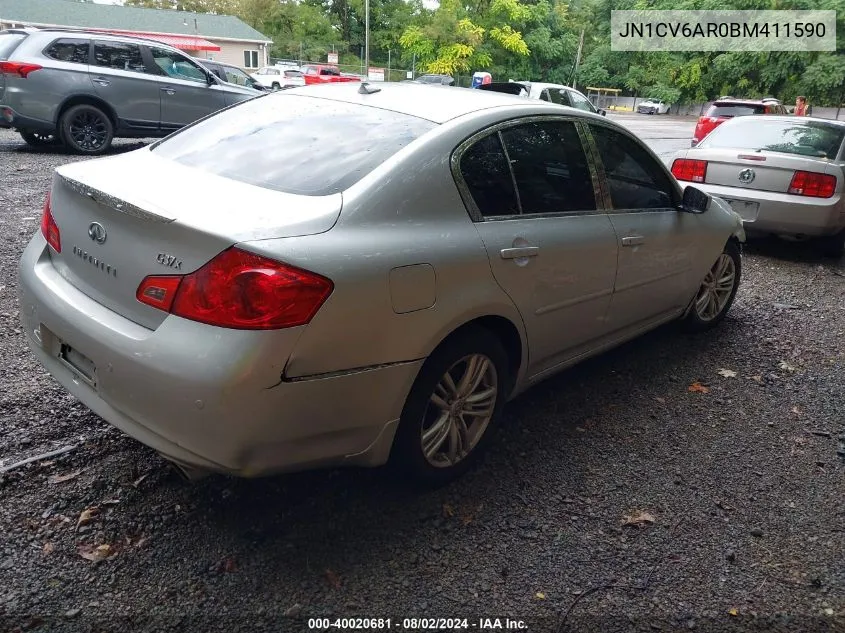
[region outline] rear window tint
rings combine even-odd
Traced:
[[[221,176],[273,190],[304,195],[328,195],[345,190],[410,143],[437,125],[431,121],[382,109],[299,95],[276,93],[244,102],[187,128],[152,146],[154,153],[179,163]]]
[[[836,157],[845,138],[845,126],[833,125],[820,122],[795,120],[774,120],[766,118],[740,119],[719,126],[697,146],[701,148],[726,148],[748,150],[764,150],[812,157],[832,159]]]
[[[720,116],[729,117],[738,116],[742,116],[765,113],[765,106],[753,104],[712,104],[705,115],[713,117]]]
[[[8,59],[8,57],[15,49],[20,42],[24,40],[27,36],[23,34],[13,33],[6,33],[4,34],[0,34],[0,59]]]

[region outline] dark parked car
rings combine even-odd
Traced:
[[[193,58],[198,62],[213,73],[220,79],[226,82],[240,86],[254,89],[263,92],[268,90],[267,88],[252,77],[244,70],[236,66],[215,60],[198,58]]]

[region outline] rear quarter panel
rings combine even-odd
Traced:
[[[92,96],[96,95],[87,64],[80,64],[53,60],[40,55],[23,56],[14,60],[34,63],[42,65],[42,69],[29,74],[26,79],[7,77],[4,101],[24,116],[44,121],[56,122],[60,107],[69,97],[81,95]],[[50,42],[44,41],[45,46]]]
[[[508,318],[525,341],[521,318],[515,307],[493,279],[483,243],[464,206],[448,165],[453,148],[476,127],[449,129],[443,126],[416,151],[403,151],[344,193],[344,206],[336,227],[322,235],[248,243],[248,247],[329,277],[336,284],[333,293],[303,333],[288,362],[285,373],[290,378],[424,358],[453,331],[474,318],[492,315]],[[398,315],[394,309],[390,285],[391,269],[427,263],[434,269],[435,297],[431,306]],[[523,359],[527,358],[527,350],[523,344]]]

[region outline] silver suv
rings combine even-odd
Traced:
[[[71,30],[26,29],[0,30],[0,127],[17,129],[25,141],[32,145],[62,144],[79,153],[93,155],[106,151],[115,137],[161,137],[229,105],[261,95],[259,91],[225,82],[177,49],[151,40]]]

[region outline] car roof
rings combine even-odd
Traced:
[[[741,121],[745,124],[755,124],[754,121],[761,122],[758,124],[766,124],[779,121],[791,124],[801,124],[809,122],[827,124],[833,127],[837,127],[841,128],[845,127],[845,121],[815,117],[787,115],[769,115],[767,116],[757,116],[735,117],[729,121]]]
[[[756,99],[734,98],[721,98],[712,102],[712,105],[716,106],[721,105],[764,105],[773,101],[772,99]]]
[[[447,86],[442,86],[435,92],[428,86],[411,82],[353,82],[309,86],[305,88],[296,88],[284,91],[289,94],[307,95],[381,108],[438,123],[444,123],[452,119],[484,110],[500,107],[526,107],[526,98],[493,91]],[[573,116],[596,116],[576,109],[568,109]],[[548,103],[549,113],[559,113],[562,106]],[[369,94],[359,92],[364,85],[380,90]],[[546,102],[531,99],[532,107]]]
[[[24,27],[22,28],[5,29],[1,32],[24,33],[31,36],[42,34],[53,37],[68,36],[78,36],[90,38],[95,38],[99,40],[125,42],[143,43],[175,51],[183,52],[165,43],[158,40],[136,36],[115,34],[93,30],[66,28],[42,28]]]

